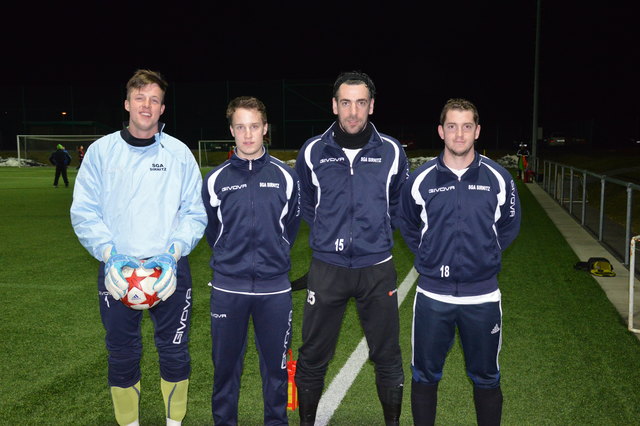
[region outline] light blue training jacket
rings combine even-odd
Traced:
[[[172,243],[178,243],[182,256],[187,256],[202,238],[207,222],[207,218],[201,196],[202,176],[194,156],[187,146],[177,139],[162,132],[162,128],[155,136],[155,142],[147,146],[134,146],[126,142],[119,131],[105,136],[92,143],[87,150],[75,182],[72,205],[70,211],[72,225],[82,245],[99,261],[103,261],[104,250],[111,244],[115,245],[116,251],[142,260],[165,252]]]

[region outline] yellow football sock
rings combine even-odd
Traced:
[[[186,416],[188,390],[189,380],[187,379],[177,382],[169,382],[161,378],[161,388],[165,405],[166,418],[180,422]]]
[[[138,421],[139,411],[140,389],[140,382],[138,382],[134,385],[126,388],[111,386],[111,392],[116,420],[119,425],[128,425]]]

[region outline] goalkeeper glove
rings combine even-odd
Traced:
[[[177,285],[177,262],[180,258],[180,248],[174,243],[172,243],[167,252],[153,257],[149,259],[144,263],[144,267],[150,269],[157,267],[161,268],[162,270],[161,274],[153,286],[153,290],[156,291],[158,297],[164,301],[174,293]]]
[[[127,255],[117,253],[114,246],[110,246],[104,251],[105,273],[105,287],[114,298],[118,300],[125,296],[128,290],[128,283],[122,272],[122,268],[126,266],[133,268],[137,268],[141,266],[140,262],[136,259]]]

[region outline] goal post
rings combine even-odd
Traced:
[[[50,135],[24,134],[22,135],[17,135],[17,149],[18,167],[21,167],[24,160],[31,160],[48,163],[48,159],[51,152],[55,150],[57,145],[60,144],[64,146],[73,158],[77,161],[76,151],[79,146],[83,146],[86,152],[87,147],[96,140],[104,135]]]
[[[214,166],[220,163],[228,158],[228,154],[235,145],[235,140],[228,140],[218,139],[216,140],[198,140],[198,163],[200,168]]]

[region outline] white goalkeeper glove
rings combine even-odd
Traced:
[[[105,287],[114,298],[118,300],[125,296],[128,290],[128,283],[122,272],[122,268],[126,266],[133,268],[137,268],[141,266],[141,264],[137,259],[127,255],[117,253],[114,246],[110,246],[104,251],[105,273]]]
[[[161,274],[153,285],[153,290],[156,291],[158,297],[163,301],[170,297],[175,291],[177,284],[177,261],[181,258],[179,245],[172,243],[167,252],[153,257],[145,261],[144,267],[150,269],[157,267],[161,268],[162,270]]]

